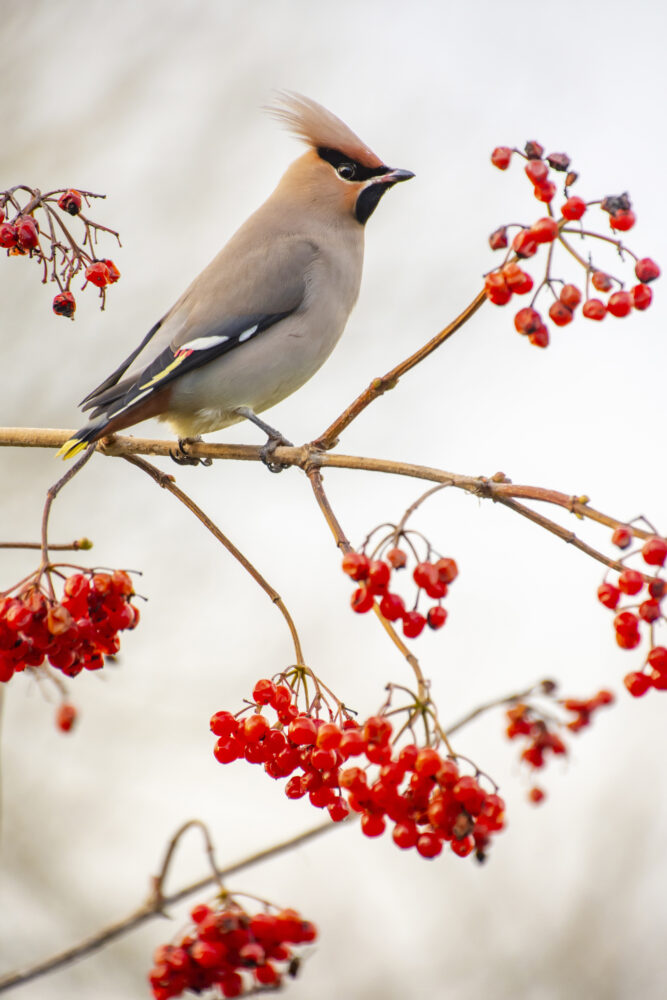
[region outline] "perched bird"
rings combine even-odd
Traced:
[[[169,422],[179,438],[176,460],[188,461],[186,448],[189,441],[247,418],[269,435],[266,450],[286,440],[256,416],[301,387],[325,362],[339,339],[358,296],[363,264],[364,227],[384,193],[394,184],[414,176],[410,171],[388,168],[340,119],[312,100],[296,94],[282,93],[269,111],[310,148],[292,163],[269,198],[243,225],[121,365],[80,403],[83,410],[92,410],[88,423],[63,445],[59,453],[69,458],[104,436],[153,417]]]

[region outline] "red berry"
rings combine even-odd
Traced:
[[[582,297],[580,290],[574,284],[565,284],[561,290],[559,298],[564,305],[573,310],[580,304]]]
[[[660,646],[655,646],[649,652],[647,658],[648,663],[651,668],[661,674],[667,674],[667,648]]]
[[[595,271],[592,275],[592,283],[595,289],[602,292],[606,292],[611,290],[613,283],[611,278],[607,273],[600,271]]]
[[[631,672],[624,677],[624,684],[629,692],[634,697],[640,697],[644,695],[652,685],[650,676],[639,672]]]
[[[238,720],[228,711],[218,711],[211,717],[210,724],[211,731],[218,737],[226,737],[234,735],[238,732],[239,726]]]
[[[538,244],[532,232],[528,229],[522,229],[514,238],[512,244],[512,248],[519,258],[525,258],[533,256],[537,251]]]
[[[104,262],[107,268],[108,274],[108,283],[114,283],[118,281],[121,275],[119,270],[113,261],[109,259],[105,259]]]
[[[594,320],[599,321],[603,320],[607,312],[607,308],[601,300],[594,298],[586,300],[582,308],[582,312],[585,317]]]
[[[642,575],[634,569],[627,569],[622,571],[619,576],[618,585],[619,589],[624,593],[631,596],[637,594],[643,588],[644,582]]]
[[[475,846],[474,841],[472,836],[467,836],[461,839],[453,839],[450,846],[453,853],[460,857],[466,857],[471,853]]]
[[[384,594],[380,603],[380,610],[383,616],[389,621],[394,621],[403,617],[405,613],[405,604],[402,598],[397,594],[388,592]]]
[[[392,838],[396,844],[401,849],[408,849],[414,847],[418,838],[418,831],[414,822],[408,820],[396,824],[392,833]]]
[[[456,561],[452,558],[448,557],[444,557],[435,562],[435,568],[437,572],[439,580],[448,584],[452,582],[458,575],[458,567]]]
[[[586,211],[586,204],[584,200],[576,195],[568,198],[561,208],[562,216],[566,219],[572,221],[580,219]]]
[[[268,679],[260,679],[255,685],[252,692],[255,703],[262,705],[272,704],[275,697],[276,688],[273,682]]]
[[[5,214],[4,209],[0,208],[0,224],[4,222],[5,216]]]
[[[618,588],[608,583],[603,583],[598,588],[597,595],[600,602],[606,607],[610,609],[615,609],[620,599],[620,592]]]
[[[77,710],[72,704],[65,702],[58,707],[56,714],[56,724],[59,729],[64,732],[68,732],[72,729],[77,717]]]
[[[667,592],[667,581],[660,579],[655,579],[649,582],[648,588],[650,596],[658,600],[661,600]]]
[[[639,615],[641,619],[649,623],[656,621],[661,617],[661,610],[659,602],[652,599],[648,599],[641,603],[638,610]]]
[[[645,310],[650,306],[652,299],[652,292],[650,287],[645,284],[640,284],[635,286],[631,290],[632,300],[634,308],[641,311]]]
[[[549,316],[557,326],[563,326],[569,324],[573,318],[573,312],[559,299],[552,304],[549,310]]]
[[[35,221],[30,217],[21,217],[16,224],[17,242],[19,247],[23,250],[31,250],[36,248],[39,244],[38,227]]]
[[[426,832],[419,835],[416,844],[417,851],[421,856],[429,859],[437,856],[442,852],[443,841],[435,832]]]
[[[623,649],[628,649],[628,650],[636,648],[641,643],[641,637],[638,630],[634,632],[629,631],[626,633],[616,632],[615,636],[618,646]]]
[[[533,286],[533,280],[531,276],[525,272],[513,261],[503,267],[502,272],[508,287],[512,292],[520,295],[529,293]]]
[[[390,579],[391,570],[389,564],[381,560],[373,560],[369,566],[367,587],[375,594],[383,593],[385,591]]]
[[[667,541],[661,537],[653,536],[646,541],[642,548],[642,556],[645,562],[650,565],[663,566],[667,557]]]
[[[534,187],[534,195],[536,199],[544,203],[550,203],[556,195],[557,190],[556,185],[552,182],[548,181]]]
[[[350,599],[350,603],[353,610],[357,613],[367,613],[373,607],[374,599],[373,593],[365,586],[361,586],[354,591]]]
[[[447,616],[447,611],[440,606],[435,606],[430,609],[427,615],[427,622],[430,628],[434,630],[440,629],[445,623]]]
[[[644,258],[637,261],[635,267],[635,274],[638,280],[642,283],[647,283],[658,278],[661,272],[658,265],[650,258]]]
[[[528,796],[529,800],[534,804],[538,804],[544,800],[545,794],[543,790],[538,787],[534,787],[529,791]]]
[[[64,193],[57,202],[60,209],[72,215],[77,215],[81,211],[82,203],[82,198],[79,192],[72,189]]]
[[[614,628],[619,634],[629,636],[635,633],[638,629],[639,621],[637,617],[633,612],[627,611],[622,611],[614,618]]]
[[[76,301],[71,292],[61,292],[53,299],[53,311],[59,316],[65,316],[69,319],[73,316],[76,309]]]
[[[384,818],[380,815],[363,813],[361,820],[361,831],[368,837],[375,837],[379,836],[384,832],[386,824]]]
[[[392,567],[392,568],[397,570],[405,567],[407,563],[407,554],[401,549],[396,547],[389,550],[386,554],[386,559]]]
[[[504,305],[511,299],[512,291],[507,285],[504,275],[500,272],[492,272],[485,277],[485,292],[487,297],[493,304]]]
[[[542,325],[540,328],[529,335],[529,339],[530,343],[541,348],[546,348],[549,343],[549,334],[546,326]]]
[[[558,224],[554,218],[550,217],[543,217],[533,224],[530,228],[530,232],[538,243],[546,243],[551,242],[558,236],[559,230]]]
[[[492,233],[489,237],[489,244],[492,250],[503,249],[508,246],[507,230],[505,226],[501,226]]]
[[[629,314],[633,305],[632,295],[624,291],[619,291],[614,293],[609,297],[607,305],[607,310],[613,315],[617,317],[623,317]]]
[[[548,164],[539,159],[531,159],[525,166],[525,173],[534,184],[541,184],[547,179],[549,172]]]
[[[631,545],[633,537],[632,530],[625,526],[619,526],[614,531],[612,535],[612,543],[621,549],[626,549]]]
[[[300,715],[291,722],[288,728],[288,735],[292,742],[298,745],[304,745],[311,746],[316,743],[317,732],[317,728],[313,720],[308,716]]]
[[[15,225],[8,223],[3,223],[0,227],[0,247],[9,249],[15,247],[17,243],[17,231]]]
[[[428,747],[424,747],[418,751],[414,765],[414,771],[419,774],[425,777],[431,777],[437,774],[441,767],[443,762],[439,754],[434,748]]]
[[[328,750],[335,749],[340,745],[343,734],[339,726],[333,723],[324,723],[318,728],[316,744],[320,748]]]
[[[405,613],[403,620],[403,634],[409,638],[414,638],[420,635],[426,624],[426,619],[419,612],[413,611]]]
[[[253,714],[245,719],[243,725],[243,731],[240,737],[248,743],[256,743],[263,739],[269,731],[270,727],[268,720],[261,714]]]
[[[514,324],[518,333],[525,335],[529,335],[539,330],[543,325],[541,316],[536,310],[530,307],[526,307],[517,312],[514,319]]]
[[[437,572],[434,565],[429,562],[422,562],[417,564],[413,572],[413,579],[419,588],[426,588],[433,580],[438,578]]]
[[[86,279],[94,285],[98,287],[103,287],[109,283],[109,271],[104,261],[95,261],[86,268],[85,275]]]
[[[362,553],[353,552],[349,552],[344,555],[342,562],[342,570],[355,581],[359,581],[367,579],[370,563],[368,557]]]
[[[637,218],[631,209],[620,209],[611,215],[610,213],[610,225],[613,230],[626,231],[632,228]]]
[[[510,164],[512,151],[509,147],[499,146],[494,149],[491,155],[491,161],[494,166],[501,170],[506,170]]]

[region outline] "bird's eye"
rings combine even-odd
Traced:
[[[340,177],[346,180],[350,180],[354,178],[356,172],[356,168],[354,164],[349,162],[343,162],[337,167],[337,172]]]

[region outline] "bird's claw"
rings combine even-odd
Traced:
[[[169,455],[175,463],[181,466],[195,466],[202,465],[208,467],[212,465],[212,460],[210,457],[202,458],[190,455],[187,449],[191,444],[199,442],[202,438],[186,438],[178,440],[177,448],[170,450]]]
[[[281,435],[269,436],[266,443],[260,450],[260,459],[269,471],[273,473],[280,473],[290,466],[285,464],[272,461],[273,454],[276,448],[280,446],[293,447],[293,444]]]

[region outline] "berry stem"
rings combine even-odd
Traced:
[[[187,831],[195,827],[201,830],[205,843],[205,847],[212,873],[212,878],[223,892],[225,891],[221,875],[216,863],[213,843],[208,828],[204,822],[198,819],[191,819],[181,825],[169,841],[158,875],[152,878],[152,889],[156,908],[160,911],[164,911],[165,899],[163,888],[173,858],[182,838]]]
[[[487,711],[505,705],[523,701],[532,695],[540,693],[546,693],[547,688],[552,691],[553,682],[549,680],[543,680],[519,692],[497,698],[481,704],[453,723],[446,727],[447,734],[451,735],[456,732]]]
[[[197,518],[244,568],[266,593],[282,614],[288,626],[294,646],[297,665],[303,666],[304,662],[300,639],[293,620],[281,597],[256,568],[227,537],[193,500],[176,485],[171,476],[167,475],[146,461],[134,455],[124,455],[125,460],[145,472],[161,487],[168,491],[194,514]]]
[[[56,599],[49,571],[48,528],[48,522],[53,502],[60,491],[83,467],[89,460],[96,449],[95,444],[90,444],[84,453],[67,472],[66,474],[48,489],[42,517],[41,534],[41,565],[39,573],[45,572],[48,586],[52,599]]]
[[[599,233],[582,229],[575,230],[564,228],[560,232],[565,233],[579,235],[583,237],[589,237],[601,240],[610,243],[617,248],[619,254],[622,258],[623,253],[627,253],[636,261],[640,258],[626,246],[623,245],[622,241]]]

